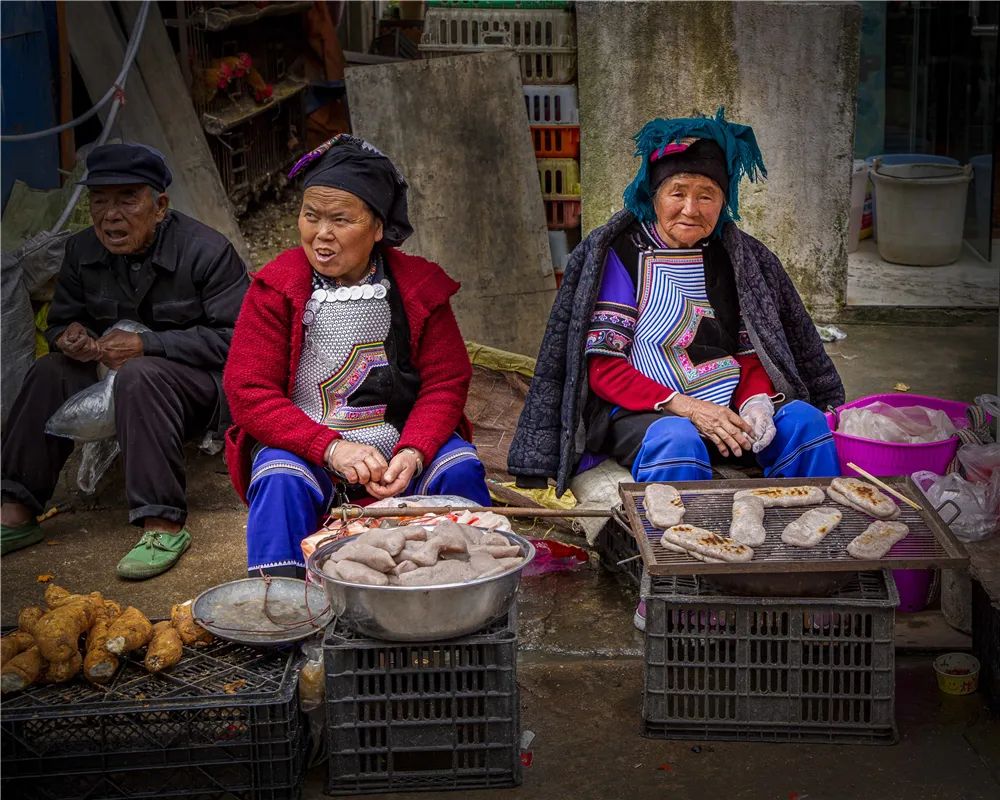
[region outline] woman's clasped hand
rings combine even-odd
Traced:
[[[689,419],[699,432],[708,438],[724,457],[732,454],[738,457],[751,449],[752,441],[750,435],[752,431],[751,425],[730,409],[713,403],[677,393],[663,407],[672,413]]]

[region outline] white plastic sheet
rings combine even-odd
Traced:
[[[949,416],[942,411],[921,406],[893,407],[880,401],[860,408],[848,408],[839,414],[838,432],[863,438],[886,442],[905,443],[926,443],[946,440],[955,434],[956,428]]]

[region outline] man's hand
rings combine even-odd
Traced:
[[[96,341],[100,349],[100,361],[111,370],[118,370],[126,361],[143,355],[143,345],[140,335],[118,329],[113,329]]]
[[[665,405],[666,409],[679,416],[687,418],[694,424],[698,431],[712,441],[722,456],[726,457],[732,453],[738,457],[751,448],[751,440],[747,434],[752,432],[752,426],[730,409],[711,402],[701,400],[677,393]]]
[[[369,445],[337,439],[332,453],[327,460],[327,466],[351,484],[367,485],[374,481],[380,481],[388,466],[382,454],[375,448]]]
[[[97,340],[93,338],[81,324],[73,321],[55,341],[56,347],[67,357],[80,362],[92,362],[101,359],[101,350]]]
[[[379,500],[395,496],[402,492],[419,473],[422,467],[422,459],[420,454],[415,448],[404,448],[393,457],[381,481],[372,481],[365,485],[367,493]]]

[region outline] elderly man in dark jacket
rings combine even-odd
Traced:
[[[3,449],[1,545],[3,554],[40,541],[43,535],[35,520],[53,493],[61,470],[72,449],[72,441],[45,434],[45,423],[68,397],[97,381],[99,364],[117,371],[113,388],[116,434],[123,455],[130,522],[145,529],[137,545],[117,564],[120,577],[143,580],[169,569],[190,545],[191,536],[184,526],[187,515],[183,441],[225,425],[227,415],[220,380],[236,318],[249,283],[246,267],[228,240],[218,232],[170,208],[165,191],[172,177],[161,153],[139,144],[115,144],[96,147],[87,159],[87,174],[82,183],[88,187],[93,226],[69,239],[49,314],[47,337],[52,352],[34,363],[11,411]],[[137,334],[109,327],[122,320],[138,321],[151,330]]]
[[[844,387],[791,281],[774,252],[737,228],[739,179],[766,173],[751,128],[727,122],[720,111],[716,118],[653,120],[636,137],[641,169],[625,195],[626,208],[588,236],[571,256],[540,350],[536,370],[510,450],[508,468],[522,486],[538,485],[556,477],[558,493],[565,491],[572,476],[595,463],[594,455],[613,456],[640,481],[691,480],[711,477],[709,458],[754,457],[768,476],[838,475],[835,447],[821,411],[844,402]]]

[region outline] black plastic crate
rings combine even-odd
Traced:
[[[640,554],[639,546],[626,523],[614,513],[599,533],[595,545],[601,564],[610,571],[622,574],[636,589],[640,588],[644,570],[644,564]],[[630,558],[622,564],[617,563]]]
[[[519,697],[516,678],[517,626],[516,608],[510,614],[475,635],[434,643],[397,643],[368,639],[339,625],[329,630],[324,643],[329,760],[327,792],[336,796],[384,792],[511,787],[521,783]]]
[[[897,738],[894,713],[894,611],[899,597],[890,573],[858,573],[843,589],[826,598],[762,598],[727,596],[700,581],[697,576],[646,579],[642,590],[647,609],[642,720],[644,735],[656,738],[710,740],[818,741],[836,743],[893,743]]]
[[[63,685],[34,687],[5,699],[0,714],[0,759],[3,765],[2,796],[43,800],[101,800],[105,798],[164,798],[168,797],[285,799],[299,796],[309,736],[298,706],[297,679],[303,658],[296,650],[262,650],[220,641],[203,649],[185,648],[183,660],[167,672],[150,676],[137,656],[125,657],[113,681],[105,687],[93,687],[80,678]]]

